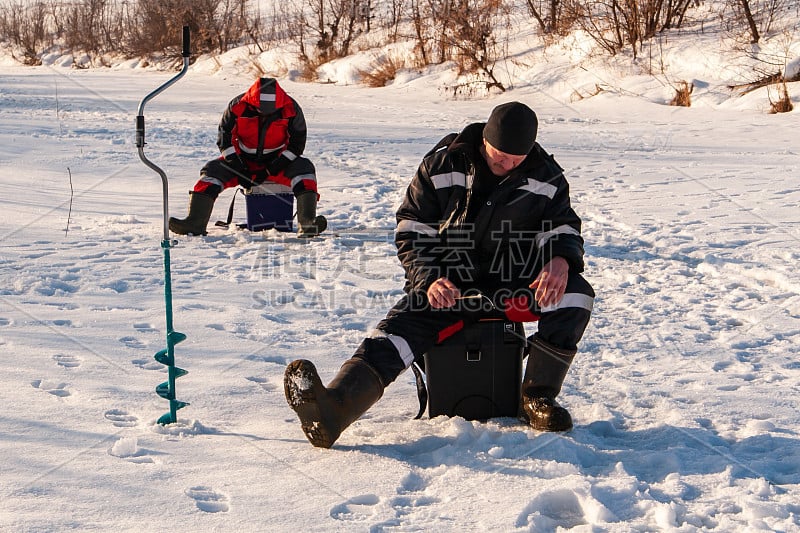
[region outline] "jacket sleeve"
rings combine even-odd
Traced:
[[[221,118],[218,128],[218,134],[217,145],[223,157],[227,157],[236,153],[233,143],[233,136],[237,118],[233,110],[234,105],[236,105],[244,95],[244,93],[230,101]]]
[[[268,164],[269,173],[275,175],[288,167],[290,163],[303,154],[306,145],[307,135],[307,128],[306,123],[302,109],[296,101],[292,99],[296,114],[289,119],[288,130],[289,140],[287,146],[278,157]]]
[[[564,258],[569,264],[571,272],[580,273],[584,271],[584,241],[581,235],[581,220],[571,206],[569,194],[569,185],[562,175],[556,180],[557,189],[553,197],[548,203],[543,216],[543,224],[541,230],[535,237],[539,255],[544,263],[548,262],[552,257],[559,256]]]
[[[431,179],[430,163],[427,158],[421,164],[407,189],[405,197],[397,213],[397,227],[395,237],[399,260],[404,268],[407,282],[406,291],[426,291],[431,284],[443,274],[440,262],[441,240],[439,233],[440,220],[442,216],[442,209],[436,189]]]

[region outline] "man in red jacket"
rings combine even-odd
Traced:
[[[326,218],[315,215],[318,197],[315,169],[311,161],[303,157],[307,136],[306,124],[302,110],[296,101],[286,93],[273,78],[260,78],[244,93],[231,100],[220,121],[217,144],[222,156],[207,163],[201,170],[201,177],[190,194],[189,213],[185,219],[169,218],[169,227],[174,233],[204,235],[216,199],[223,190],[240,185],[249,188],[267,181],[290,186],[297,200],[298,237],[312,237],[322,232],[327,226]]]
[[[448,135],[424,157],[397,212],[396,246],[406,276],[405,295],[361,344],[326,388],[311,361],[297,359],[286,367],[284,385],[287,402],[297,414],[306,437],[316,447],[330,447],[341,433],[381,397],[385,388],[444,337],[481,319],[472,306],[464,306],[463,297],[477,290],[494,304],[480,313],[517,322],[538,321],[537,331],[527,342],[528,360],[522,383],[520,418],[539,431],[567,431],[573,426],[570,413],[556,400],[590,318],[594,299],[593,289],[581,275],[584,269],[581,220],[570,205],[569,186],[561,167],[536,141],[538,122],[534,111],[520,102],[497,105],[486,123],[471,123],[458,134]]]

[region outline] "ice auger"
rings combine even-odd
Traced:
[[[166,348],[156,353],[154,359],[168,367],[168,380],[158,385],[155,389],[157,394],[169,401],[169,412],[163,415],[158,419],[158,423],[164,425],[177,422],[177,410],[190,404],[176,399],[175,386],[175,379],[189,372],[175,366],[174,349],[175,345],[186,339],[186,335],[173,329],[171,274],[170,265],[170,248],[177,243],[170,240],[168,224],[168,180],[164,171],[144,156],[145,136],[145,129],[144,108],[147,102],[168,88],[184,75],[188,70],[190,54],[190,34],[188,26],[183,26],[182,47],[183,67],[179,73],[143,98],[139,105],[136,120],[136,145],[138,149],[138,154],[143,163],[160,175],[162,183],[163,207],[163,238],[161,242],[161,247],[163,251],[164,273],[164,290],[166,310]]]

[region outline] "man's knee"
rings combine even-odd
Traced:
[[[593,299],[595,297],[595,293],[590,283],[580,274],[571,274],[568,279],[566,290],[565,292],[583,294]]]
[[[398,348],[397,343],[387,335],[383,334],[365,338],[355,352],[353,357],[364,360],[376,369],[385,385],[392,383],[408,366],[403,358],[401,353],[402,347]]]
[[[290,179],[301,175],[306,175],[308,174],[315,175],[315,167],[311,161],[304,157],[298,157],[288,165],[284,171],[285,175]]]
[[[538,335],[544,340],[560,348],[570,350],[576,349],[579,342],[588,326],[593,308],[595,293],[591,285],[579,274],[570,275],[564,297],[556,309],[542,314],[538,326]]]

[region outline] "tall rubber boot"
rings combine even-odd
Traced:
[[[538,431],[551,431],[555,432],[566,431],[573,427],[572,419],[570,413],[555,400],[560,391],[569,368],[576,354],[576,350],[564,350],[546,342],[534,335],[528,342],[529,354],[522,385],[520,419]]]
[[[310,238],[318,235],[324,231],[327,227],[327,221],[325,217],[316,215],[317,199],[317,194],[313,191],[306,191],[297,196],[297,207],[298,229],[297,236],[301,238]]]
[[[195,192],[190,192],[189,213],[185,219],[169,218],[169,229],[174,233],[182,235],[192,234],[197,235],[206,235],[206,228],[212,212],[215,198],[206,194]]]
[[[383,394],[384,386],[378,373],[369,363],[357,358],[351,358],[344,363],[336,376],[327,387],[324,386],[313,363],[306,360],[295,360],[287,366],[284,377],[284,389],[287,402],[299,417],[302,429],[310,442],[314,447],[330,448],[344,430],[370,408]]]

